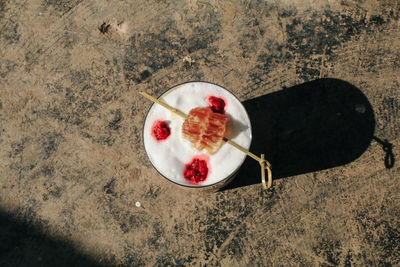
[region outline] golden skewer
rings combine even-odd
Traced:
[[[142,95],[148,99],[160,105],[174,113],[182,118],[186,119],[187,115],[186,114],[171,106],[166,103],[159,100],[160,99],[155,98],[152,96],[144,92],[138,92]]]
[[[227,143],[246,154],[260,163],[261,167],[261,171],[263,188],[266,189],[270,188],[272,185],[272,178],[271,165],[268,161],[264,159],[264,154],[261,154],[261,158],[252,153],[241,146],[235,142],[225,137],[224,136],[223,141]],[[160,105],[177,115],[184,119],[188,116],[184,113],[162,101],[144,92],[139,92],[141,95],[154,102]],[[267,169],[268,173],[268,188],[265,181],[265,169]]]

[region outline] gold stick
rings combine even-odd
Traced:
[[[271,167],[270,163],[252,153],[241,146],[235,142],[225,137],[224,136],[223,141],[224,141],[229,144],[236,148],[237,149],[241,151],[249,156],[259,162],[265,161],[265,162],[268,167]]]
[[[268,171],[268,187],[269,189],[272,185],[272,181],[271,164],[267,161],[264,158],[264,154],[261,154],[261,158],[252,153],[241,146],[235,142],[225,137],[224,136],[223,141],[227,143],[246,154],[260,163],[262,170],[262,180],[264,189],[268,189],[267,188],[265,184],[265,169],[269,170]],[[188,116],[184,113],[175,108],[160,100],[144,92],[139,92],[141,95],[154,102],[160,105],[177,115],[184,119]]]
[[[175,108],[171,106],[164,102],[163,102],[156,98],[144,92],[140,92],[140,94],[152,101],[162,106],[170,111],[175,114],[183,118],[187,118],[187,115]],[[223,141],[231,145],[259,162],[263,161],[262,160],[262,159],[244,148],[235,142],[225,137],[224,136]],[[266,161],[266,165],[270,167],[270,163]]]
[[[142,95],[152,101],[160,105],[169,110],[175,114],[185,119],[187,116],[187,115],[175,108],[169,105],[164,102],[160,101],[159,99],[155,98],[152,96],[144,92],[138,92]]]

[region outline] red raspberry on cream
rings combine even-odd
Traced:
[[[204,160],[197,158],[193,158],[193,160],[189,163],[185,165],[184,174],[184,178],[190,182],[196,184],[203,181],[207,178],[208,173],[208,169],[207,162]]]
[[[225,108],[226,104],[224,100],[225,99],[223,99],[219,97],[213,96],[209,96],[208,98],[209,106],[212,110],[213,112],[223,114],[225,113]]]
[[[171,132],[171,131],[168,125],[165,121],[160,120],[156,120],[158,121],[155,121],[152,127],[151,133],[154,138],[158,141],[160,141],[160,142],[165,140],[170,136]]]

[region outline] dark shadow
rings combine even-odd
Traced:
[[[110,266],[107,264],[102,265],[96,262],[88,256],[83,254],[76,250],[70,242],[49,237],[43,230],[41,225],[32,221],[27,221],[27,219],[20,219],[8,213],[0,211],[0,266],[50,266]],[[33,218],[28,220],[35,220]]]
[[[284,89],[280,91],[245,101],[243,103],[250,117],[252,125],[253,139],[250,151],[259,156],[263,152],[272,166],[273,180],[335,167],[352,162],[362,154],[368,147],[373,137],[375,125],[374,114],[369,101],[359,89],[347,82],[337,79],[321,79]],[[224,190],[260,183],[260,168],[257,161],[248,157],[236,177]]]

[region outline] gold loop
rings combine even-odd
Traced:
[[[263,189],[266,190],[272,187],[272,177],[271,164],[267,161],[264,158],[264,154],[261,154],[261,157],[259,162],[261,166],[261,177],[262,181]],[[265,173],[265,169],[267,169],[268,177],[268,184],[266,184]]]
[[[262,183],[264,190],[268,189],[266,184],[265,177],[265,165],[264,154],[261,154],[261,158],[260,162],[261,168],[261,175]]]
[[[272,172],[270,167],[267,167],[268,177],[268,189],[272,187]]]

